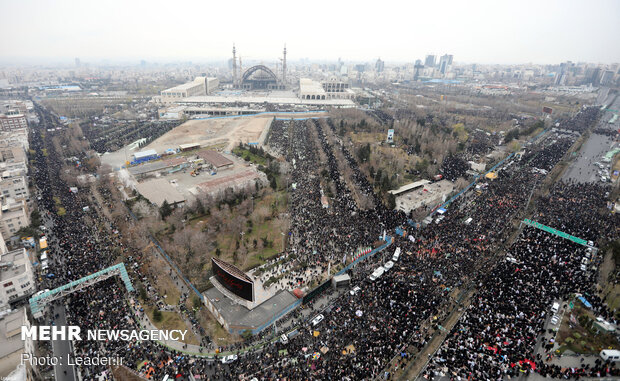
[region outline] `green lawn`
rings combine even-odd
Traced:
[[[567,350],[581,354],[598,354],[600,350],[612,347],[618,349],[618,343],[613,335],[598,333],[595,328],[584,327],[579,323],[572,328],[569,325],[571,312],[579,322],[580,317],[585,316],[594,321],[597,318],[591,312],[580,305],[579,302],[575,301],[575,308],[571,311],[565,314],[560,326],[557,338],[557,342],[560,346],[559,351],[562,353]]]
[[[265,158],[252,153],[247,149],[241,148],[237,146],[231,151],[235,154],[245,159],[247,158],[251,162],[256,164],[265,166],[267,163],[267,159]]]

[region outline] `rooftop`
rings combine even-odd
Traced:
[[[218,168],[234,164],[233,161],[216,152],[212,150],[204,150],[197,153],[197,155],[215,167]]]
[[[224,96],[198,96],[188,97],[178,101],[180,102],[187,103],[211,103],[215,104],[236,103],[256,104],[263,103],[289,105],[317,105],[324,106],[347,107],[354,107],[355,103],[349,99],[336,99],[314,100],[302,100],[292,93],[286,92],[282,92],[276,96],[262,95],[256,95],[248,94]]]
[[[136,151],[133,155],[136,159],[150,156],[157,155],[157,153],[155,150],[151,149],[143,151],[137,152]]]
[[[211,288],[202,294],[209,299],[232,329],[239,327],[257,328],[269,322],[272,317],[278,314],[298,299],[289,291],[282,291],[270,298],[251,310],[227,297],[215,287]]]
[[[171,204],[183,202],[187,199],[166,179],[161,178],[159,179],[155,179],[136,184],[137,191],[150,201],[150,202],[159,206],[163,204],[164,200]]]
[[[24,308],[20,308],[10,313],[0,320],[0,358],[4,358],[10,354],[24,348],[24,342],[19,334],[21,331],[21,326],[25,324],[25,317]]]
[[[3,254],[0,258],[0,281],[4,281],[19,276],[25,272],[26,270],[25,260],[29,260],[26,257],[26,249],[17,249]]]
[[[420,180],[415,182],[404,185],[401,187],[395,190],[391,190],[388,192],[394,195],[395,195],[415,189],[430,183],[430,181],[428,180]]]
[[[139,165],[128,168],[128,171],[134,176],[143,174],[164,169],[174,165],[171,165],[165,161],[161,160],[161,161],[152,162]]]

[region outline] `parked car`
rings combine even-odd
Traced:
[[[356,286],[351,290],[349,291],[350,295],[354,296],[355,295],[362,289],[358,286]]]
[[[319,314],[311,320],[311,322],[313,326],[317,326],[322,320],[323,322],[324,316],[321,314]]]
[[[550,321],[552,325],[557,325],[559,321],[559,316],[555,315],[554,314]]]
[[[235,362],[238,358],[239,357],[235,354],[231,354],[233,355],[229,355],[222,358],[221,361],[222,364],[229,364]]]

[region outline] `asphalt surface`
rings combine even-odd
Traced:
[[[602,160],[603,156],[614,147],[614,143],[613,139],[604,135],[596,133],[592,133],[589,138],[582,146],[576,158],[564,174],[563,180],[567,181],[570,180],[581,183],[589,183],[602,182],[601,177],[605,175],[608,179],[611,175],[610,168],[610,163],[604,163]],[[595,129],[600,128],[611,131],[614,131],[620,128],[620,120],[613,124],[608,123],[613,114],[609,112],[604,111]],[[620,110],[620,96],[618,96],[608,108]],[[596,163],[602,164],[603,168],[600,168]]]
[[[71,344],[70,340],[53,340],[52,342],[53,356],[60,359],[58,365],[54,366],[54,379],[57,381],[72,381],[77,380],[73,366],[67,364],[68,355],[72,353]],[[54,321],[56,326],[67,326],[66,317],[64,305],[60,303],[54,304],[53,311],[55,317]]]

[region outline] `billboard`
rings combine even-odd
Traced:
[[[387,138],[387,143],[393,143],[394,131],[394,129],[388,129]]]
[[[252,302],[254,301],[253,281],[243,272],[234,266],[225,262],[212,257],[212,270],[216,278],[226,289],[239,297]]]
[[[550,115],[552,114],[552,108],[548,107],[543,107],[542,110],[542,112]]]

